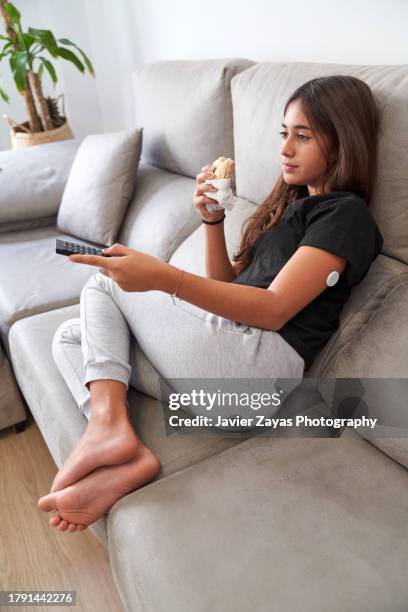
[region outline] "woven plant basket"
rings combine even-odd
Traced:
[[[60,141],[74,138],[74,136],[70,126],[65,116],[61,115],[65,120],[64,124],[54,129],[40,132],[31,132],[29,128],[29,121],[19,124],[17,124],[12,118],[6,117],[9,123],[12,149],[18,149],[36,145]],[[59,97],[63,97],[62,93]]]
[[[10,128],[11,141],[12,145],[12,149],[18,149],[36,145],[60,141],[73,138],[73,134],[68,122],[67,121],[61,126],[52,130],[31,133],[29,130],[29,125],[28,121],[22,124],[17,124],[13,127]]]

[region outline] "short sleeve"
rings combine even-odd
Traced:
[[[383,245],[383,238],[369,210],[363,200],[357,198],[340,196],[336,199],[329,199],[316,204],[307,217],[307,224],[304,237],[298,246],[314,246],[328,251],[340,257],[344,258],[347,262],[344,272],[347,281],[350,286],[358,285],[365,276],[372,262],[379,254]]]

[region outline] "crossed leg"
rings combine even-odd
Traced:
[[[271,374],[288,379],[287,394],[302,380],[304,362],[277,333],[253,329],[222,318],[182,302],[172,304],[170,297],[159,292],[134,294],[122,292],[112,280],[100,275],[94,275],[85,286],[81,295],[81,317],[62,326],[53,343],[54,358],[77,404],[88,420],[87,430],[55,478],[50,493],[39,500],[38,505],[44,512],[57,511],[59,515],[51,517],[50,524],[62,531],[80,531],[108,511],[119,498],[151,481],[160,470],[160,462],[153,452],[145,446],[134,431],[127,414],[126,394],[132,370],[129,361],[130,331],[154,368],[164,379],[218,378],[220,373],[227,378],[268,378],[272,389],[277,379],[271,379]],[[150,389],[145,390],[144,369],[135,367],[133,374],[139,377],[136,387],[150,394]]]

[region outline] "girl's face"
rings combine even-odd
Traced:
[[[306,117],[302,111],[298,102],[294,100],[289,106],[283,121],[281,134],[282,138],[282,143],[280,151],[284,181],[288,184],[293,185],[307,185],[309,193],[309,195],[316,195],[315,181],[320,174],[326,170],[326,163],[322,149],[323,143],[319,135],[313,132]],[[293,168],[288,168],[286,164],[296,166]],[[330,187],[326,187],[326,191],[330,191]]]

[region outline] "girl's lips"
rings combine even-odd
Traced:
[[[283,169],[285,172],[289,172],[293,171],[298,167],[296,166],[290,166],[283,164],[282,165]]]

